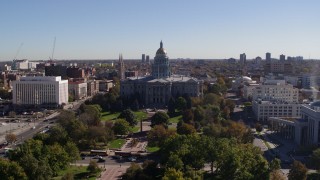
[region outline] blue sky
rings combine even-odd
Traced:
[[[27,0],[1,0],[0,5],[0,60],[12,60],[16,53],[21,43],[23,43],[18,59],[26,58],[32,60],[42,59],[47,60],[51,56],[54,38],[56,36],[55,59],[116,59],[119,53],[123,54],[124,59],[129,58],[139,59],[143,52],[153,58],[161,40],[162,40],[170,58],[228,58],[232,57],[239,58],[240,53],[246,53],[248,58],[253,58],[257,56],[265,57],[265,52],[271,52],[273,58],[278,58],[280,54],[295,56],[301,55],[307,58],[315,58],[320,59],[320,1],[314,0],[270,0],[266,1],[250,0],[163,0],[159,1],[143,0],[108,0]]]

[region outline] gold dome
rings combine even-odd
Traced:
[[[161,40],[160,44],[160,48],[157,50],[156,55],[159,55],[157,54],[163,55],[164,54],[165,55],[166,54],[166,50],[163,48],[163,44]]]

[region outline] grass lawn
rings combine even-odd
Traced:
[[[135,133],[140,131],[140,126],[133,126],[135,127],[131,128],[132,132]]]
[[[116,139],[112,141],[111,141],[108,146],[109,149],[119,149],[124,145],[125,141],[125,139]]]
[[[101,121],[108,121],[112,120],[117,119],[120,114],[120,112],[114,113],[106,112],[102,112],[101,115],[101,119],[100,117]]]
[[[158,146],[152,147],[147,146],[146,149],[148,152],[152,153],[153,152],[157,152],[160,148]]]
[[[169,122],[172,123],[177,123],[182,119],[182,115],[178,115],[180,116],[174,116],[176,117],[169,118]]]
[[[65,170],[59,172],[57,177],[51,178],[55,180],[59,180],[67,173],[72,173],[74,175],[74,179],[87,179],[86,177],[90,174],[87,171],[87,166],[71,166],[69,167]],[[91,180],[95,180],[97,176],[95,175],[90,175],[89,178]]]
[[[138,112],[134,112],[135,116],[138,121],[143,120],[147,118],[147,113],[142,111],[136,111]]]
[[[101,121],[109,121],[117,119],[121,112],[113,113],[111,113],[107,111],[108,112],[102,112],[101,115]],[[142,111],[136,111],[138,112],[134,112],[135,116],[137,120],[137,121],[144,120],[146,117],[147,119],[147,113],[146,113]]]

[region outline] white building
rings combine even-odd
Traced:
[[[316,145],[320,145],[320,101],[316,101],[308,105],[302,105],[301,112],[301,118],[270,118],[271,126],[271,130],[278,134],[286,139],[292,140],[299,145],[309,145],[311,144]]]
[[[13,104],[22,106],[25,105],[53,106],[61,105],[68,102],[68,80],[61,80],[60,76],[55,77],[51,76],[37,76],[33,77],[29,76],[27,77],[21,77],[19,81],[13,81]]]
[[[267,121],[269,117],[299,117],[300,115],[301,104],[287,103],[283,103],[268,101],[253,101],[253,106],[252,104],[253,111],[258,121]]]
[[[68,85],[69,93],[69,94],[73,96],[75,100],[79,100],[84,98],[87,97],[87,83],[85,82],[69,82],[69,87]]]
[[[285,80],[266,80],[262,85],[256,86],[257,87],[252,90],[252,96],[253,100],[272,101],[284,102],[291,103],[298,103],[298,99],[299,91],[296,87],[295,89],[291,84],[287,84],[286,85]]]

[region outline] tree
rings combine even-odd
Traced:
[[[206,106],[208,104],[215,105],[219,105],[220,99],[221,98],[217,95],[212,93],[209,93],[205,95],[204,98],[203,102]]]
[[[175,102],[174,98],[171,97],[169,100],[168,105],[168,114],[171,116],[175,114]]]
[[[260,123],[256,123],[255,126],[255,128],[257,132],[261,132],[263,129],[263,127]]]
[[[142,169],[139,164],[133,163],[131,165],[122,176],[121,180],[122,179],[127,180],[140,179],[142,178],[139,178],[142,173]]]
[[[270,180],[286,180],[286,179],[285,175],[280,171],[282,170],[274,170],[270,172]]]
[[[187,100],[186,102],[185,98],[181,97],[178,97],[177,101],[176,99],[176,104],[175,105],[177,110],[181,111],[186,109],[187,105]]]
[[[47,158],[49,164],[52,170],[54,175],[57,175],[57,172],[67,167],[71,161],[69,160],[71,160],[68,154],[63,148],[62,146],[56,143],[57,144],[51,145],[49,145],[45,146],[43,151],[44,151],[45,158]]]
[[[270,164],[270,169],[271,171],[275,170],[279,170],[281,167],[280,163],[281,165],[281,160],[277,158],[276,158],[272,160]]]
[[[74,180],[74,176],[73,173],[69,172],[68,172],[60,179],[63,180]]]
[[[182,170],[184,166],[183,162],[177,154],[172,153],[169,157],[167,162],[166,164],[166,168],[173,168],[177,170]]]
[[[163,176],[162,180],[184,180],[183,175],[184,174],[180,171],[172,168],[170,168],[166,170],[164,174],[164,178]]]
[[[194,126],[186,123],[182,123],[182,125],[177,127],[177,133],[183,135],[181,134],[187,135],[191,134],[196,133],[196,129],[193,127]]]
[[[185,109],[187,110],[183,111],[182,118],[185,123],[192,123],[194,118],[194,115],[192,110],[190,109]]]
[[[291,180],[305,180],[307,178],[307,174],[308,170],[305,166],[305,165],[298,161],[294,161],[288,175],[288,179]]]
[[[27,175],[29,179],[51,179],[52,175],[52,171],[48,163],[44,160],[43,159],[39,160],[35,158],[32,154],[26,154],[21,158],[20,158],[18,162],[22,167]]]
[[[128,122],[127,121],[122,119],[118,119],[118,121],[117,119],[113,127],[113,129],[114,133],[120,135],[124,135],[128,134],[129,130],[130,132],[130,127]]]
[[[195,110],[194,111],[194,121],[199,122],[203,120],[204,118],[204,110],[201,106],[197,106]]]
[[[10,144],[13,143],[17,140],[17,136],[15,134],[11,133],[7,134],[5,137],[6,141]]]
[[[168,131],[163,125],[155,125],[148,133],[147,138],[148,136],[148,141],[151,146],[161,146],[168,137],[172,135],[172,132],[171,134],[169,129]]]
[[[157,112],[152,116],[151,121],[151,125],[152,127],[156,125],[162,125],[167,126],[169,122],[169,117],[165,112],[159,111]]]
[[[310,161],[311,165],[313,166],[318,170],[320,170],[320,148],[319,148],[315,150],[314,150],[311,156]]]
[[[95,174],[101,171],[101,170],[98,165],[96,161],[90,161],[89,165],[88,165],[87,169],[91,174]]]
[[[120,114],[118,118],[122,118],[126,120],[129,124],[130,126],[134,126],[138,123],[133,112],[129,109],[125,109],[127,110],[122,111],[122,113]]]
[[[1,179],[6,180],[13,180],[17,179],[22,180],[26,180],[27,178],[27,177],[21,166],[18,165],[18,163],[0,158],[0,175]]]
[[[70,160],[71,162],[80,159],[79,152],[79,150],[75,143],[69,141],[69,143],[68,141],[64,147],[65,150],[68,154],[70,158]]]
[[[58,125],[56,126],[51,127],[50,131],[49,132],[49,136],[46,142],[46,144],[50,144],[51,145],[55,143],[59,143],[61,145],[65,145],[68,141],[69,138],[67,133],[65,129],[62,127]]]

